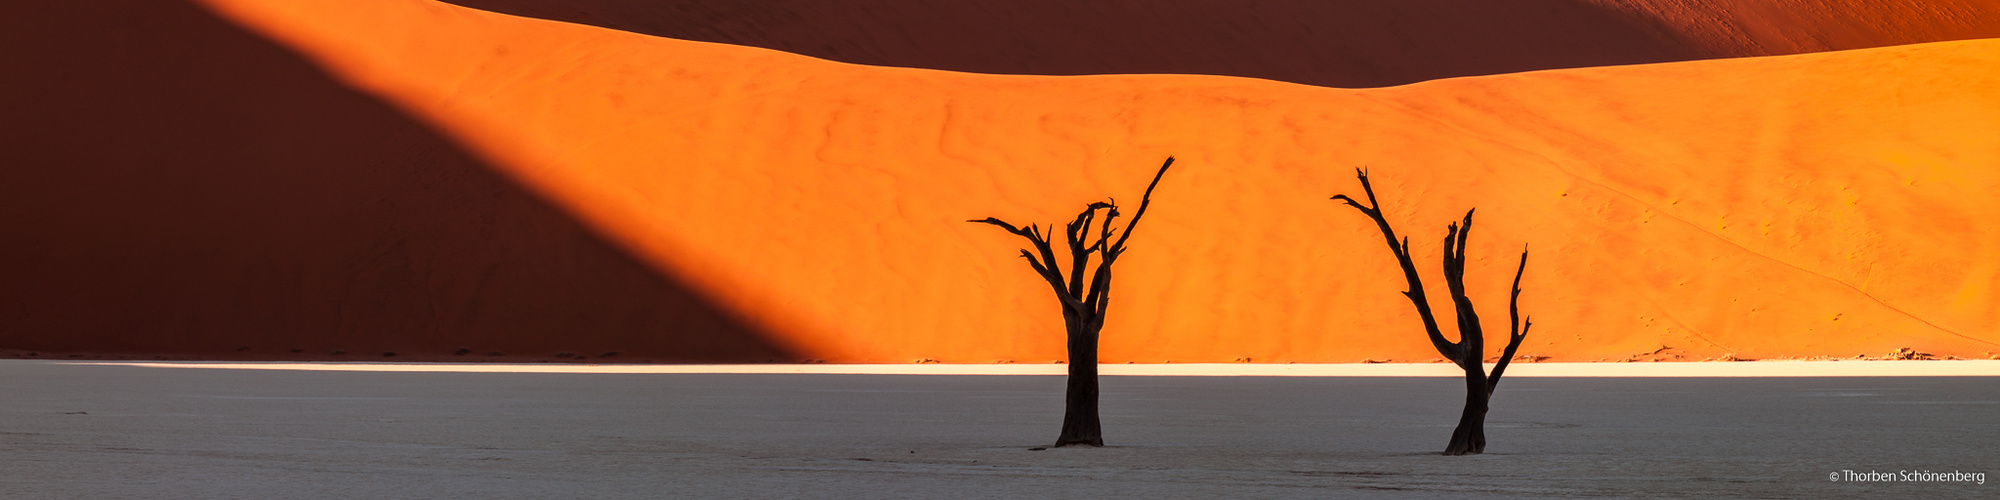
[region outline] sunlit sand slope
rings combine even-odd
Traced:
[[[1803,53],[2000,36],[2000,0],[1123,0],[811,0],[446,0],[450,3],[497,12],[599,26],[673,38],[769,48],[850,63],[1008,74],[1097,74],[1162,73],[1242,76],[1334,87],[1375,87],[1442,78],[1548,69]]]
[[[1933,353],[1985,357],[2000,325],[2000,237],[1992,195],[2000,190],[2000,41],[1968,41],[1811,55],[1513,74],[1359,91],[1199,76],[1012,77],[854,66],[764,50],[672,40],[407,0],[292,2],[215,1],[218,11],[319,61],[331,72],[420,116],[653,265],[682,277],[804,356],[837,361],[1046,362],[1063,357],[1055,300],[1015,255],[1018,238],[964,220],[992,216],[1019,222],[1057,222],[1107,195],[1130,205],[1163,158],[1178,156],[1119,268],[1102,358],[1108,362],[1425,360],[1436,357],[1423,339],[1381,238],[1362,216],[1325,198],[1359,191],[1352,169],[1369,166],[1388,211],[1434,281],[1444,223],[1478,206],[1469,277],[1490,329],[1504,331],[1504,290],[1522,245],[1532,250],[1521,304],[1537,325],[1521,352],[1570,360],[1653,358],[1855,356],[1906,346]]]

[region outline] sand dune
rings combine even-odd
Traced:
[[[2000,3],[1992,0],[1870,0],[1590,0],[1594,3],[1662,22],[1679,38],[1719,56],[1761,56],[1858,49],[1931,42],[2000,37]]]
[[[593,25],[672,38],[761,47],[851,63],[1009,74],[1115,74],[1162,73],[1242,76],[1334,87],[1378,87],[1442,78],[1552,69],[1844,50],[1928,42],[2000,37],[2000,0],[1831,0],[1340,0],[1104,0],[1085,2],[1054,0],[825,0],[448,0],[459,5],[517,15]]]
[[[15,356],[128,355],[238,359],[467,359],[452,353],[463,346],[477,359],[545,357],[564,351],[595,357],[612,350],[659,360],[752,361],[790,357],[677,282],[656,273],[406,115],[331,79],[294,53],[183,2],[125,1],[8,3],[0,13],[0,179],[0,284],[0,348]]]
[[[1447,80],[1378,90],[1340,90],[1225,77],[1154,75],[1083,77],[998,76],[848,65],[751,48],[672,40],[407,0],[295,3],[217,0],[217,11],[310,57],[342,80],[382,97],[449,134],[512,179],[549,199],[652,265],[691,284],[801,356],[845,362],[1048,362],[1062,356],[1055,302],[1015,256],[1016,239],[967,218],[1054,222],[1107,195],[1131,202],[1162,158],[1179,156],[1121,267],[1103,347],[1106,362],[1427,360],[1434,357],[1402,297],[1393,264],[1366,220],[1325,197],[1358,190],[1351,169],[1370,166],[1395,224],[1408,235],[1432,280],[1443,223],[1476,206],[1471,294],[1495,321],[1517,249],[1532,247],[1522,306],[1539,325],[1522,352],[1569,361],[1874,355],[1905,346],[1936,354],[1986,358],[2000,323],[2000,235],[1989,193],[1999,192],[2000,41],[1966,41],[1794,56],[1554,71]]]

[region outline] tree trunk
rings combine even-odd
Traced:
[[[1068,376],[1065,400],[1066,409],[1060,436],[1054,446],[1083,445],[1103,447],[1098,401],[1099,397],[1097,344],[1100,322],[1070,314],[1065,314],[1068,337]]]
[[[1477,359],[1471,361],[1472,367],[1467,369],[1467,396],[1460,420],[1443,455],[1454,456],[1483,453],[1485,442],[1483,423],[1488,410],[1488,402],[1490,398],[1489,386],[1482,366]]]

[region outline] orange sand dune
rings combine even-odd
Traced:
[[[214,0],[217,11],[308,56],[344,81],[394,102],[648,262],[689,282],[802,356],[838,361],[1049,362],[1063,352],[1055,302],[1015,255],[1018,239],[966,218],[1055,222],[1108,195],[1131,203],[1162,158],[1179,156],[1121,265],[1102,350],[1106,362],[1421,360],[1435,358],[1406,302],[1392,261],[1366,219],[1325,198],[1358,191],[1351,169],[1370,166],[1393,222],[1409,235],[1432,281],[1444,224],[1472,206],[1480,213],[1472,238],[1471,293],[1497,325],[1514,255],[1524,243],[1532,249],[1522,306],[1538,325],[1521,352],[1564,359],[1851,356],[1904,347],[1965,358],[2000,349],[2000,204],[2000,118],[2000,41],[1954,42],[1796,56],[1554,71],[1448,80],[1378,90],[1338,90],[1239,78],[1165,75],[1082,77],[998,76],[856,66],[757,49],[664,39],[592,27],[504,16],[418,0],[286,2]]]
[[[1257,0],[950,0],[447,0],[458,5],[511,14],[580,23],[672,38],[762,47],[852,63],[990,73],[1037,74],[1105,74],[1162,73],[1242,76],[1334,87],[1378,87],[1442,78],[1550,69],[1843,50],[2000,36],[2000,0]]]

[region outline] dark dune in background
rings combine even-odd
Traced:
[[[773,0],[580,0],[447,0],[455,4],[504,13],[587,24],[673,38],[762,47],[850,63],[989,73],[1064,75],[1091,74],[1170,73],[1242,76],[1334,87],[1388,86],[1439,78],[1557,68],[1699,59],[1705,54],[1676,38],[1664,25],[1574,0],[1525,0],[1502,2],[1444,0],[1274,1],[1205,0],[1080,2],[1063,0],[844,0],[832,2]],[[1510,13],[1521,9],[1539,13],[1531,17]]]
[[[12,2],[0,11],[0,197],[0,284],[0,351],[12,356],[156,357],[384,360],[468,360],[543,358],[565,351],[597,358],[612,350],[620,361],[759,361],[790,356],[678,284],[641,264],[424,127],[377,100],[338,84],[291,52],[182,2],[180,1]]]
[[[2000,2],[1989,0],[1904,1],[1692,0],[1272,0],[1118,0],[1081,2],[1064,0],[445,0],[458,5],[516,15],[564,21],[680,39],[760,47],[851,63],[974,72],[1048,75],[1166,73],[1242,76],[1332,87],[1379,87],[1443,78],[1550,69],[1789,54],[2000,36]]]

